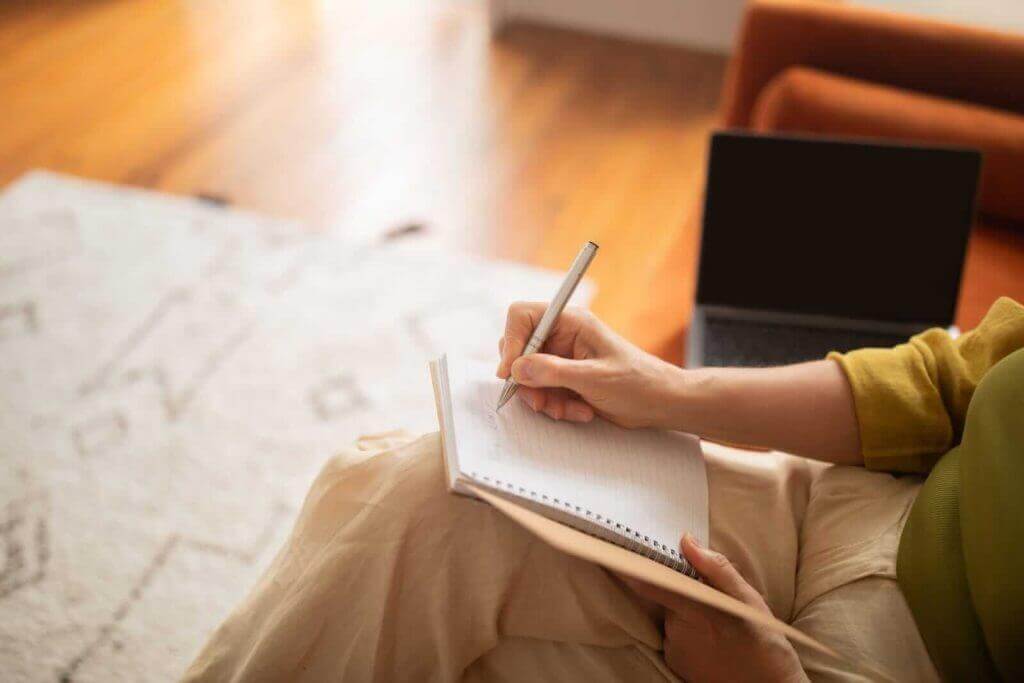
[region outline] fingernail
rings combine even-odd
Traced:
[[[701,545],[697,539],[691,534],[688,532],[684,533],[683,540],[684,543],[687,543],[694,547],[698,549],[703,549]]]
[[[513,366],[513,373],[517,381],[524,380],[528,381],[532,378],[533,370],[531,361],[524,359],[518,359]]]

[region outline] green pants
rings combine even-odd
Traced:
[[[977,387],[969,405],[962,442],[939,460],[922,488],[912,508],[900,542],[897,569],[899,582],[936,667],[947,680],[1024,680],[1024,348],[1009,355],[990,369]]]

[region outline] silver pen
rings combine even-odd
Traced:
[[[588,241],[579,252],[559,289],[532,334],[523,352],[523,356],[537,352],[541,349],[556,321],[566,305],[596,254],[599,247],[596,243]],[[515,394],[519,386],[511,377],[506,380],[496,406],[496,411],[500,410]]]

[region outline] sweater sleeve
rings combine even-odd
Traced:
[[[926,473],[943,454],[959,442],[968,406],[979,381],[986,371],[1004,357],[1024,346],[1024,307],[1006,297],[997,300],[977,328],[955,339],[942,329],[930,329],[891,349],[862,349],[843,354],[832,352],[828,357],[840,364],[851,386],[865,464],[868,469],[895,472]]]

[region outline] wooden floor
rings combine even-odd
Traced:
[[[483,0],[359,2],[299,0],[13,0],[0,5],[0,186],[37,167],[176,193],[214,195],[244,207],[366,239],[411,222],[428,226],[423,238],[445,247],[563,269],[586,238],[604,246],[591,271],[599,289],[595,310],[630,339],[678,361],[693,288],[697,211],[707,135],[712,126],[724,68],[723,58],[675,48],[631,43],[532,26],[512,27],[491,40]],[[975,323],[998,283],[975,292],[964,322]],[[1007,232],[1005,245],[990,242],[988,249],[1021,248],[1019,238]],[[973,269],[983,281],[987,273],[976,257]]]
[[[599,287],[596,310],[624,333],[645,343],[679,334],[693,275],[678,271],[660,300],[673,300],[659,326],[637,322],[652,302],[648,288],[657,264],[677,237],[698,196],[706,134],[712,124],[724,63],[720,57],[660,46],[640,45],[538,27],[512,27],[492,42],[482,2],[388,3],[240,0],[178,2],[173,0],[53,0],[0,4],[0,185],[35,167],[177,193],[217,195],[241,206],[365,238],[411,221],[428,225],[427,238],[452,248],[564,269],[584,240],[598,240],[604,247],[591,272]]]

